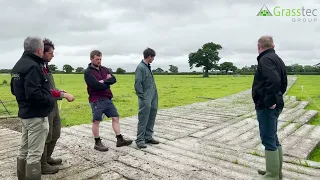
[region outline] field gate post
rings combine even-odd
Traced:
[[[0,102],[4,108],[5,110],[8,114],[9,116],[10,114],[10,113],[2,101],[1,99]]]

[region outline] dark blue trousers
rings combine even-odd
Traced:
[[[281,146],[278,139],[277,132],[278,118],[283,109],[283,107],[277,107],[274,109],[266,108],[259,110],[256,111],[257,117],[259,124],[260,137],[263,145],[265,146],[265,150],[272,151],[273,151],[277,150],[278,146]]]

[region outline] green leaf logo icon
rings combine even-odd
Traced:
[[[260,10],[257,15],[258,16],[273,16],[271,12],[269,10],[265,4]]]

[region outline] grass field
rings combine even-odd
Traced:
[[[320,76],[299,76],[293,87],[289,90],[287,94],[290,95],[296,96],[299,100],[307,100],[305,101],[311,100],[308,98],[312,99],[306,109],[310,109],[320,111],[319,106],[320,108]],[[310,124],[316,125],[320,125],[320,116],[318,116],[311,121]]]
[[[209,78],[204,78],[200,75],[155,75],[155,79],[159,95],[159,108],[168,108],[208,100],[207,98],[218,98],[236,93],[247,89],[251,87],[253,76],[240,76],[236,77],[230,76],[212,76]],[[63,125],[66,126],[70,126],[80,124],[91,123],[91,110],[88,101],[88,97],[84,80],[83,75],[79,74],[75,75],[56,74],[54,76],[57,87],[73,94],[76,99],[74,102],[70,103],[65,100],[62,101],[62,107],[60,113]],[[112,86],[112,91],[114,95],[114,102],[119,111],[120,117],[125,117],[138,114],[138,109],[137,96],[135,95],[134,88],[134,75],[116,75],[117,83]],[[15,113],[17,112],[17,106],[13,96],[10,94],[10,85],[2,85],[0,88],[0,99],[5,102],[12,101],[6,104],[10,112]],[[0,83],[5,79],[10,83],[10,76],[6,75],[0,75]],[[4,113],[3,107],[0,107],[2,112]],[[58,105],[60,106],[60,100]]]

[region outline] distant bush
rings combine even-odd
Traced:
[[[4,79],[2,83],[2,85],[8,85],[8,81]]]

